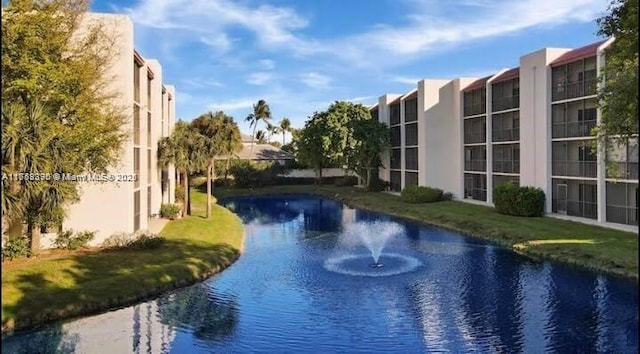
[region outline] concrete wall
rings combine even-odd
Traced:
[[[520,57],[520,186],[534,186],[542,189],[546,195],[546,210],[551,211],[551,192],[551,106],[551,72],[550,63],[568,51],[568,49],[556,49],[546,48]]]
[[[168,86],[167,91],[173,98],[170,103],[167,98],[165,113],[168,117],[163,117],[162,70],[159,61],[142,59],[144,63],[140,70],[140,102],[136,103],[140,110],[140,159],[139,188],[134,182],[128,181],[97,183],[81,183],[81,201],[68,207],[68,216],[63,223],[63,230],[83,231],[88,230],[97,232],[93,245],[98,245],[114,233],[134,231],[134,191],[140,190],[140,231],[148,228],[148,201],[147,188],[151,186],[151,214],[157,214],[163,201],[160,182],[161,174],[157,164],[157,143],[160,138],[167,135],[172,130],[175,118],[175,88]],[[128,118],[128,122],[123,129],[130,134],[129,138],[123,145],[120,160],[110,168],[109,174],[131,176],[135,174],[134,167],[133,113],[134,109],[134,61],[133,24],[127,16],[106,14],[89,14],[87,21],[102,21],[108,30],[113,32],[118,36],[113,49],[116,54],[113,65],[106,74],[112,79],[108,90],[118,92],[119,96],[113,103],[121,107]],[[148,101],[147,79],[149,70],[152,74],[150,103]],[[173,167],[169,172],[171,190],[175,191],[175,181]],[[148,145],[148,113],[151,113],[150,145]],[[49,246],[49,235],[43,238],[43,247]],[[173,202],[173,195],[166,201]]]

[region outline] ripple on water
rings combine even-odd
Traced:
[[[330,271],[346,275],[356,276],[377,277],[381,277],[397,275],[413,271],[422,265],[421,261],[413,257],[395,253],[385,253],[380,258],[380,262],[385,266],[381,267],[370,267],[373,262],[371,255],[355,254],[357,255],[346,255],[329,258],[324,264],[324,268]]]

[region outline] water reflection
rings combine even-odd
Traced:
[[[458,234],[345,207],[333,201],[303,196],[231,198],[220,202],[242,215],[247,231],[244,254],[231,268],[204,283],[163,296],[155,301],[6,338],[2,345],[4,352],[29,352],[35,348],[57,348],[62,352],[104,353],[151,352],[378,352],[575,352],[636,353],[638,340],[637,289],[633,282],[547,262],[533,263],[503,248]],[[356,276],[328,271],[324,266],[326,260],[339,254],[347,255],[365,250],[341,242],[340,234],[348,223],[375,220],[396,221],[404,226],[403,234],[390,240],[382,251],[414,257],[423,264],[416,271],[385,277]]]

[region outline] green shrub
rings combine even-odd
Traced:
[[[441,200],[444,201],[451,201],[453,198],[453,194],[450,192],[447,192],[443,193]]]
[[[428,187],[420,186],[409,186],[404,188],[401,192],[401,198],[404,202],[411,203],[428,203],[432,202],[441,201],[443,197],[443,191],[440,189]]]
[[[162,204],[160,208],[160,216],[164,218],[174,218],[180,213],[181,209],[180,205],[174,204]]]
[[[128,233],[122,232],[121,233],[117,233],[110,236],[102,242],[102,248],[113,249],[124,248],[128,246],[133,240],[133,235]]]
[[[79,248],[87,246],[88,243],[95,238],[96,231],[84,231],[76,233],[71,230],[59,232],[54,242],[56,248],[60,249],[75,250]]]
[[[378,178],[374,177],[372,177],[367,188],[368,191],[373,192],[379,192],[389,190],[390,186],[390,184],[388,181],[384,181]]]
[[[149,249],[155,249],[163,245],[166,240],[165,238],[145,231],[141,231],[133,234],[125,233],[116,233],[105,240],[102,244],[102,248],[113,249],[132,249],[136,250]]]
[[[156,249],[163,245],[165,241],[165,238],[151,233],[144,232],[139,234],[126,246],[129,248],[138,250],[147,249]]]
[[[27,237],[23,236],[19,236],[11,239],[8,239],[2,249],[2,260],[11,260],[15,258],[22,257],[31,257],[30,243]]]
[[[545,200],[545,194],[540,188],[530,187],[520,187],[511,183],[506,183],[494,189],[493,194],[493,202],[496,210],[502,214],[520,216],[540,216],[544,214]]]
[[[340,187],[350,187],[358,184],[358,177],[356,176],[345,176],[339,178],[335,180],[335,186]]]
[[[181,186],[176,185],[176,188],[174,196],[175,196],[175,201],[177,202],[184,203],[184,196],[185,198],[184,188]]]
[[[230,171],[234,180],[234,186],[240,188],[261,187],[273,185],[278,175],[284,172],[285,168],[277,163],[265,162],[243,161],[239,161],[231,166]]]

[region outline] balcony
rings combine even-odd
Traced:
[[[465,171],[474,171],[485,172],[486,170],[486,160],[465,160]]]
[[[565,84],[560,84],[553,87],[552,96],[552,101],[556,101],[575,98],[586,96],[596,95],[597,89],[597,79],[596,78]]]
[[[590,121],[575,122],[571,122],[556,124],[552,124],[552,138],[558,138],[581,137],[586,137],[591,136],[591,131],[597,124],[596,120],[588,120]]]
[[[506,173],[520,173],[520,166],[519,161],[507,160],[494,160],[493,163],[493,172]]]
[[[556,160],[552,162],[552,175],[555,176],[586,177],[595,178],[597,175],[597,165],[596,161],[560,161]]]
[[[519,96],[509,96],[503,97],[498,98],[494,97],[492,100],[492,112],[496,112],[510,109],[519,108]]]
[[[519,139],[519,128],[514,128],[512,129],[493,130],[492,133],[492,141],[494,142],[513,141],[518,141]]]
[[[607,178],[609,178],[635,180],[639,179],[638,168],[638,162],[621,162],[607,161]]]

